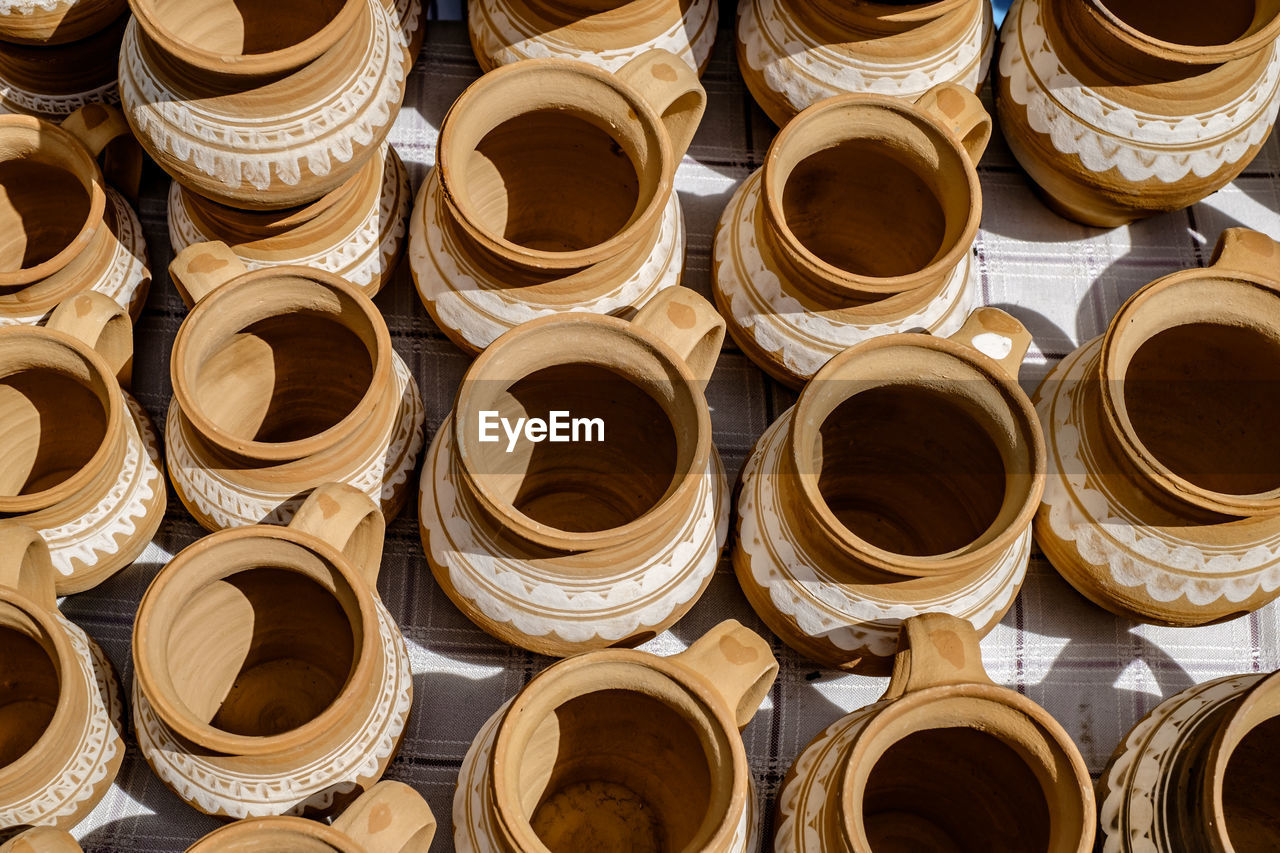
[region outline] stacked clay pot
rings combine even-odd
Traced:
[[[169,234],[176,248],[213,240],[227,243],[250,269],[290,264],[310,266],[342,276],[372,295],[388,280],[403,250],[410,199],[406,169],[385,139],[400,108],[415,43],[420,43],[421,8],[410,2],[391,4],[378,0],[298,0],[285,4],[208,3],[131,0],[134,13],[120,56],[121,99],[129,121],[145,150],[175,179],[169,203]]]

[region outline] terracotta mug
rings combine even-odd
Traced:
[[[723,321],[703,298],[683,288],[671,288],[654,297],[629,324],[616,318],[577,314],[533,320],[504,335],[475,361],[462,382],[453,413],[438,430],[423,470],[420,500],[421,539],[437,583],[470,620],[500,640],[543,654],[562,656],[606,646],[637,644],[670,626],[694,604],[711,579],[727,537],[729,504],[724,472],[711,439],[711,421],[702,388],[712,372],[723,337]],[[552,423],[556,410],[563,418],[563,441],[540,440],[526,427],[522,438],[498,433],[520,432],[519,421]]]
[[[1102,336],[1079,347],[1045,377],[1035,396],[1048,444],[1050,474],[1036,522],[1036,541],[1058,572],[1086,597],[1116,614],[1150,623],[1189,626],[1221,621],[1261,607],[1280,595],[1280,557],[1272,544],[1280,533],[1280,460],[1270,425],[1280,369],[1280,244],[1259,233],[1237,228],[1222,232],[1210,268],[1180,271],[1149,284],[1125,303]]]
[[[833,97],[810,107],[785,126],[771,144],[764,166],[738,189],[721,218],[715,242],[713,285],[717,304],[728,321],[730,334],[752,360],[778,380],[798,388],[831,358],[849,346],[884,334],[921,329],[944,336],[957,330],[978,303],[978,270],[972,252],[981,216],[982,196],[975,167],[991,135],[991,119],[973,92],[954,84],[941,84],[912,103],[888,96],[860,94]]]
[[[351,283],[321,270],[287,265],[249,271],[224,243],[204,243],[186,248],[170,264],[171,278],[191,310],[175,337],[170,366],[174,394],[167,417],[166,446],[171,480],[180,499],[199,523],[210,530],[267,522],[285,523],[309,491],[324,482],[347,482],[379,502],[387,519],[396,517],[405,502],[409,475],[422,449],[423,405],[408,367],[393,349],[385,321],[374,304]]]
[[[97,160],[102,155],[112,175],[125,182],[124,191],[136,193],[141,156],[118,109],[94,104],[67,116],[60,126],[30,116],[0,116],[0,222],[4,236],[0,243],[0,325],[41,323],[58,303],[79,292],[96,291],[115,299],[135,320],[140,313],[150,286],[146,244],[138,217],[120,193],[108,186]]]
[[[804,109],[825,98],[847,93],[872,93],[914,100],[935,85],[951,82],[978,92],[986,80],[996,38],[991,0],[935,0],[913,4],[880,0],[745,0],[738,6],[737,35],[738,66],[750,92],[771,119],[781,126]]]
[[[1134,726],[1118,747],[1098,783],[1102,833],[1108,853],[1258,853],[1280,847],[1280,832],[1273,817],[1276,792],[1274,732],[1280,723],[1280,675],[1250,674],[1222,678],[1188,688],[1161,703]]]
[[[234,822],[207,835],[188,849],[187,853],[259,853],[263,851],[288,851],[292,853],[427,853],[436,830],[436,820],[428,804],[415,790],[400,782],[382,781],[360,796],[331,825],[295,817],[274,817],[252,818]]]
[[[0,845],[0,853],[84,853],[74,837],[65,831],[44,827],[36,827],[22,832],[4,844]]]
[[[468,7],[468,19],[471,42],[478,62],[486,72],[503,65],[530,58],[555,57],[592,63],[614,72],[645,51],[658,48],[672,52],[701,74],[710,62],[719,20],[719,4],[711,0],[512,0],[480,0]]]
[[[454,801],[454,840],[457,853],[569,853],[573,851],[680,850],[689,853],[745,853],[759,849],[758,805],[739,730],[748,724],[776,678],[778,666],[765,640],[732,620],[719,624],[683,653],[667,658],[624,648],[594,651],[552,665],[531,680],[519,694],[495,713],[475,738],[461,768]]]
[[[417,197],[411,223],[409,258],[419,295],[438,326],[462,349],[477,353],[505,331],[532,318],[570,311],[627,315],[661,290],[679,283],[684,261],[684,223],[674,185],[675,172],[705,109],[705,93],[695,73],[677,57],[665,50],[650,50],[613,73],[584,63],[557,59],[525,60],[482,76],[457,99],[442,122],[436,165]]]
[[[333,0],[321,3],[207,3],[200,0],[129,0],[135,17],[126,32],[120,59],[120,95],[125,112],[145,151],[179,183],[203,197],[238,209],[271,210],[305,205],[335,190],[357,173],[379,150],[401,106],[409,64],[399,19],[382,0]]]
[[[69,298],[53,311],[45,328],[21,325],[0,327],[0,445],[6,449],[0,462],[0,519],[16,520],[38,531],[50,548],[59,595],[87,590],[131,564],[146,548],[165,514],[166,490],[155,432],[144,409],[121,387],[128,385],[132,359],[132,329],[123,308],[101,293],[85,292]]]
[[[0,8],[0,41],[41,46],[59,45],[87,38],[107,27],[128,12],[127,0],[57,0],[53,2],[34,2],[30,0],[7,0]]]
[[[811,742],[798,757],[778,793],[774,850],[780,853],[951,851],[999,850],[1003,853],[1087,853],[1093,849],[1097,814],[1091,779],[1078,749],[1058,722],[1027,697],[993,683],[984,671],[977,634],[967,621],[943,614],[927,614],[905,620],[891,680],[882,699],[837,721]]]
[[[96,643],[58,611],[55,593],[55,574],[46,545],[34,529],[8,521],[0,521],[0,828],[39,826],[71,829],[95,807],[111,787],[125,754],[120,690],[111,664]],[[15,841],[14,852],[30,849]]]
[[[180,552],[153,580],[139,606],[133,633],[133,715],[140,751],[162,781],[191,806],[208,814],[233,818],[329,812],[376,783],[397,751],[412,704],[412,679],[404,640],[376,590],[386,524],[376,504],[359,491],[340,484],[326,484],[313,492],[287,527],[262,525],[213,533]]]
[[[981,636],[991,630],[1012,604],[1024,580],[1031,548],[1031,523],[1045,485],[1045,445],[1033,407],[1015,379],[1031,337],[1015,319],[995,308],[982,308],[950,339],[914,334],[889,335],[853,347],[830,361],[807,385],[794,408],[784,413],[758,441],[742,471],[733,562],[741,586],[758,614],[790,646],[824,665],[870,673],[888,671],[902,619],[928,612],[945,612],[967,620]]]

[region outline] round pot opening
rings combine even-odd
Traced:
[[[266,3],[249,0],[147,0],[151,20],[178,42],[199,47],[201,51],[223,56],[256,56],[273,53],[298,46],[320,34],[348,4],[349,0],[276,0]]]
[[[1272,717],[1251,729],[1234,749],[1227,763],[1222,782],[1222,807],[1228,835],[1235,853],[1260,853],[1280,849],[1280,825],[1275,818],[1274,805],[1280,795],[1280,780],[1274,770],[1280,755],[1280,717]]]
[[[61,681],[56,651],[52,641],[43,628],[22,610],[8,603],[0,603],[0,772],[13,764],[29,752],[47,731],[54,718],[61,691]]]
[[[1170,44],[1194,47],[1224,46],[1238,40],[1255,30],[1255,22],[1261,11],[1268,18],[1275,18],[1276,10],[1267,11],[1259,9],[1260,4],[1254,0],[1220,0],[1214,3],[1206,3],[1201,0],[1167,0],[1161,3],[1151,3],[1146,0],[1095,0],[1124,24],[1149,37]]]

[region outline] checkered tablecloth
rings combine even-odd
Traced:
[[[980,167],[986,209],[977,247],[983,299],[1019,317],[1035,338],[1023,375],[1029,391],[1052,363],[1098,333],[1127,296],[1157,276],[1205,262],[1221,229],[1242,224],[1280,237],[1280,152],[1273,140],[1240,180],[1195,208],[1113,231],[1090,230],[1059,218],[1040,205],[1003,144],[997,138]],[[1127,729],[1155,703],[1192,684],[1231,673],[1270,670],[1280,667],[1280,615],[1274,606],[1216,627],[1176,630],[1137,625],[1111,616],[1078,597],[1038,555],[1015,607],[982,644],[991,677],[1044,705],[1072,734],[1095,775]],[[387,773],[424,793],[441,823],[434,850],[452,850],[451,804],[458,767],[476,731],[494,710],[551,661],[501,645],[465,620],[434,583],[421,551],[413,506],[390,526],[379,590],[407,638],[414,672],[414,708],[399,756]],[[708,295],[715,223],[736,186],[761,164],[774,129],[752,102],[738,76],[730,33],[724,30],[706,79],[708,114],[676,180],[688,225],[686,284]],[[743,736],[767,814],[788,767],[809,739],[840,716],[878,698],[886,680],[824,672],[772,640],[782,667],[775,688]],[[180,851],[219,824],[187,807],[163,787],[132,745],[114,789],[76,831],[86,851]],[[434,23],[410,81],[404,108],[391,137],[418,186],[433,162],[438,128],[449,104],[478,74],[462,23]],[[174,498],[157,539],[137,563],[97,589],[65,600],[63,611],[103,644],[127,687],[131,683],[130,634],[138,600],[158,568],[202,533]],[[166,178],[152,174],[140,204],[156,278],[146,311],[137,326],[136,394],[161,428],[170,396],[168,351],[185,312],[164,272],[171,257],[165,227]],[[468,360],[433,327],[404,269],[377,301],[391,329],[394,345],[412,369],[425,400],[429,438],[445,418]],[[731,347],[726,349],[708,391],[717,445],[733,478],[758,435],[795,400]],[[674,629],[643,646],[663,655],[679,651],[720,620],[733,617],[770,636],[748,607],[726,559],[704,597]]]

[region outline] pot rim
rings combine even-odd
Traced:
[[[363,849],[346,835],[327,824],[295,816],[273,815],[238,820],[224,825],[203,836],[188,849],[187,853],[216,853],[225,844],[247,841],[260,832],[267,831],[287,832],[296,835],[300,834],[323,843],[342,853],[364,853]]]
[[[833,295],[855,301],[914,290],[948,274],[972,251],[982,217],[983,197],[976,167],[962,145],[937,118],[915,107],[912,102],[891,96],[863,93],[847,93],[819,101],[802,111],[781,129],[770,145],[762,170],[760,194],[768,229],[788,252],[788,262],[796,264]],[[819,258],[791,231],[783,206],[784,181],[776,177],[784,149],[794,139],[804,139],[809,125],[829,112],[846,109],[851,107],[889,111],[926,129],[937,144],[951,151],[961,165],[971,204],[963,228],[947,251],[917,271],[894,276],[872,276],[850,272]],[[867,138],[851,123],[841,142]]]
[[[341,552],[320,538],[286,526],[263,524],[225,529],[206,535],[178,553],[153,579],[139,603],[132,636],[131,649],[137,683],[161,722],[184,740],[225,755],[261,756],[305,748],[328,733],[360,721],[351,718],[362,690],[371,683],[378,657],[379,623],[375,608],[375,592]],[[190,560],[231,541],[258,538],[283,540],[319,556],[347,584],[359,606],[362,638],[354,646],[356,661],[341,690],[321,713],[294,729],[269,736],[236,735],[194,718],[181,700],[160,690],[163,680],[154,668],[167,662],[167,652],[154,662],[146,650],[164,648],[163,638],[152,637],[155,610],[160,607],[176,578],[187,580]],[[223,562],[204,569],[202,583],[193,591],[195,595],[212,583],[240,573],[264,568],[257,565],[228,570]],[[179,610],[189,599],[173,602]]]
[[[1216,840],[1221,850],[1234,853],[1235,848],[1230,839],[1228,823],[1223,799],[1227,768],[1243,740],[1258,724],[1249,725],[1249,714],[1259,705],[1270,700],[1274,702],[1275,693],[1280,692],[1280,671],[1265,675],[1248,689],[1214,736],[1205,768],[1205,781],[1212,820],[1206,829]],[[1280,716],[1278,712],[1258,723],[1266,722]]]
[[[955,341],[922,333],[902,333],[870,339],[847,349],[829,360],[803,389],[793,410],[786,448],[787,460],[800,486],[799,495],[809,516],[827,536],[870,566],[890,574],[911,577],[933,577],[963,571],[977,563],[993,560],[1009,549],[1017,536],[1029,529],[1040,503],[1047,474],[1047,451],[1039,419],[1031,401],[1016,380],[1008,376],[998,363],[975,349]],[[845,526],[831,510],[819,488],[820,472],[809,471],[808,449],[815,446],[822,425],[837,407],[857,394],[842,397],[819,421],[809,413],[824,404],[819,392],[827,378],[867,352],[893,347],[922,347],[947,354],[981,373],[1001,394],[1013,418],[1019,422],[1029,450],[1028,479],[1032,482],[1017,512],[1004,531],[976,549],[965,547],[939,555],[915,556],[899,554],[871,544]],[[997,437],[990,436],[998,449],[1004,449]],[[982,535],[993,529],[994,521]]]
[[[658,114],[641,93],[614,73],[584,62],[561,58],[544,57],[528,59],[498,67],[477,79],[453,102],[441,124],[435,170],[445,202],[460,228],[485,251],[516,265],[551,271],[570,271],[592,266],[611,259],[626,251],[643,235],[657,228],[674,187],[674,174],[679,162],[675,158],[671,140]],[[458,178],[451,178],[454,160],[467,157],[474,149],[460,150],[456,122],[448,120],[456,114],[478,110],[491,91],[498,87],[515,85],[520,78],[535,76],[549,71],[576,74],[610,88],[624,100],[644,128],[644,134],[657,142],[654,154],[659,173],[657,182],[644,210],[637,214],[619,231],[605,240],[587,248],[560,252],[529,248],[509,240],[481,224],[453,190]],[[631,161],[639,183],[645,181],[638,165]],[[529,115],[532,109],[519,114]]]
[[[1088,0],[1085,7],[1111,35],[1130,48],[1151,57],[1194,65],[1213,65],[1241,59],[1265,49],[1280,37],[1280,13],[1273,15],[1271,20],[1234,40],[1220,45],[1190,45],[1167,41],[1150,35],[1129,24],[1108,7],[1107,0]]]
[[[199,438],[240,457],[271,462],[282,462],[308,457],[330,449],[353,435],[367,422],[391,386],[393,351],[389,329],[381,314],[368,296],[340,276],[318,269],[293,264],[252,270],[237,276],[200,299],[182,322],[174,341],[170,362],[170,375],[174,399],[182,415],[191,424]],[[209,419],[197,402],[193,386],[184,371],[190,358],[192,330],[202,319],[245,299],[244,291],[269,285],[272,279],[294,277],[337,292],[358,307],[374,334],[375,346],[370,353],[371,375],[369,386],[349,413],[330,427],[304,438],[281,442],[271,442],[235,436]],[[274,317],[289,316],[289,312],[270,315]]]

